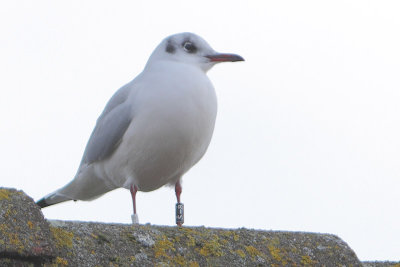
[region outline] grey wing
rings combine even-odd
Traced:
[[[99,118],[88,142],[82,159],[81,164],[88,164],[105,159],[110,156],[120,143],[125,132],[129,126],[132,120],[131,107],[127,101],[129,92],[129,88],[126,86],[120,89],[110,100],[107,104],[103,112]]]

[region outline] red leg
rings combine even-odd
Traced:
[[[136,199],[135,201],[136,194],[138,190],[137,186],[135,185],[131,185],[130,190],[132,198],[133,206],[133,211],[135,215],[136,213]]]
[[[177,202],[180,203],[180,196],[182,192],[182,188],[179,180],[175,185],[175,191],[177,199]]]

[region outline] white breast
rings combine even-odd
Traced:
[[[122,141],[113,155],[99,166],[104,174],[104,178],[113,183],[118,187],[128,187],[133,183],[142,191],[152,191],[168,183],[174,183],[203,156],[210,142],[214,127],[217,110],[217,105],[215,91],[210,81],[203,71],[195,67],[180,63],[172,64],[169,61],[168,65],[159,64],[149,71],[144,71],[138,80],[134,80],[136,89],[132,91],[129,100],[132,104],[133,120],[125,134]]]

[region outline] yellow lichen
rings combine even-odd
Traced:
[[[219,257],[223,255],[221,248],[221,243],[220,245],[218,236],[214,235],[212,236],[214,237],[210,240],[205,242],[203,246],[200,250],[200,254],[206,257],[211,256],[215,256]]]
[[[236,253],[237,254],[242,258],[246,258],[244,257],[246,256],[243,250],[239,249],[238,249],[235,251]]]
[[[177,227],[178,232],[185,232],[185,233],[193,231],[192,230],[192,228],[184,227]]]
[[[200,267],[200,266],[195,260],[194,262],[190,262],[189,265],[189,267]]]
[[[194,234],[198,234],[198,231],[195,230],[191,228],[184,227],[180,227],[178,228],[179,232],[184,232],[185,234],[189,234],[193,235]]]
[[[98,236],[92,233],[89,234],[93,237],[93,238],[98,239]]]
[[[223,245],[226,245],[230,242],[228,240],[224,239],[223,239],[219,242]]]
[[[172,242],[169,241],[166,236],[163,236],[161,240],[156,241],[155,245],[154,246],[154,254],[156,258],[164,257],[168,259],[170,259],[170,257],[167,253],[168,250],[173,251],[175,251],[175,249]]]
[[[235,241],[238,241],[239,240],[239,236],[235,231],[231,230],[226,230],[220,233],[222,234],[219,235],[226,237],[231,238]]]
[[[56,242],[56,246],[59,248],[65,247],[70,248],[72,248],[72,243],[74,235],[74,234],[65,230],[61,228],[55,227],[50,227],[51,232]]]
[[[314,265],[318,262],[316,261],[311,259],[311,257],[307,255],[303,256],[302,255],[301,261],[300,263],[304,266],[316,266]]]
[[[196,245],[196,241],[195,240],[194,235],[202,235],[200,232],[195,230],[191,228],[183,227],[178,228],[179,233],[180,232],[183,232],[183,234],[176,237],[175,236],[175,240],[178,242],[182,242],[182,238],[186,238],[186,244],[188,247],[192,247]]]
[[[267,247],[269,251],[270,254],[275,261],[279,262],[279,265],[287,265],[288,261],[287,260],[286,254],[287,252],[283,249],[282,251],[279,247],[279,244],[280,242],[278,238],[274,238],[271,240],[272,239],[268,239],[268,243]]]
[[[15,233],[9,233],[8,236],[9,240],[9,244],[12,245],[12,246],[17,248],[20,253],[24,248],[24,246],[23,244],[19,238],[19,236]]]
[[[27,221],[27,224],[30,229],[33,229],[34,226],[33,222],[29,221]]]
[[[282,261],[282,258],[280,249],[271,244],[267,246],[271,255],[275,260],[279,262]]]
[[[0,200],[5,199],[9,200],[10,198],[10,194],[11,194],[9,190],[5,189],[0,189]]]
[[[195,240],[193,236],[189,235],[186,237],[188,238],[186,242],[186,245],[190,247],[195,246]]]
[[[66,266],[68,265],[68,261],[66,259],[59,257],[57,257],[55,261],[58,266],[61,265]]]
[[[3,223],[1,224],[0,225],[0,231],[3,232],[4,235],[7,231],[8,232],[9,227],[8,226],[8,225]]]
[[[253,259],[257,256],[261,256],[262,254],[259,250],[252,246],[245,246],[245,248],[247,252],[252,258]]]
[[[236,233],[234,232],[236,231],[232,231],[232,233],[234,241],[238,241],[239,239],[239,235]]]
[[[179,255],[175,257],[174,258],[174,262],[179,266],[185,266],[187,265],[186,262],[185,258],[183,256]]]

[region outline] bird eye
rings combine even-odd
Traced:
[[[182,45],[184,50],[189,53],[195,53],[197,50],[196,46],[192,43],[187,41],[188,42],[186,42]]]

